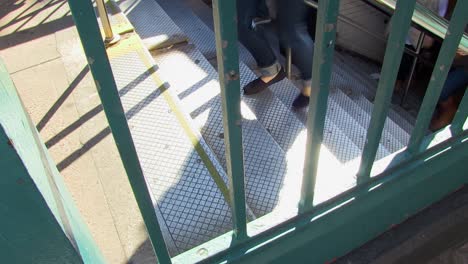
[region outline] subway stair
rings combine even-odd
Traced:
[[[228,177],[225,172],[226,162],[220,93],[217,71],[215,41],[211,9],[201,0],[132,0],[115,2],[126,15],[145,44],[152,49],[152,40],[160,37],[183,36],[188,40],[150,51],[159,78],[165,82],[165,87],[173,95],[178,109],[188,117],[188,127],[200,136],[200,143],[207,154],[205,160],[196,155],[185,159],[184,166],[200,165],[208,160],[212,169],[200,176],[197,169],[181,174],[177,184],[182,184],[183,188],[173,187],[169,194],[158,191],[152,192],[156,210],[172,255],[178,254],[229,230],[231,224],[229,208],[220,191],[220,186],[229,186]],[[247,208],[249,221],[273,212],[275,216],[271,225],[296,215],[301,182],[306,141],[307,109],[298,111],[291,109],[291,103],[299,92],[295,80],[283,80],[262,93],[252,96],[242,96],[241,104]],[[372,109],[371,94],[375,92],[377,83],[369,77],[369,72],[380,70],[344,52],[336,51],[334,61],[321,155],[319,161],[315,203],[320,203],[355,186],[357,168],[364,144]],[[377,155],[377,161],[373,175],[383,170],[391,160],[391,156],[406,147],[413,124],[401,115],[401,111],[391,110],[387,118]],[[180,164],[168,165],[167,173],[156,173],[149,169],[145,171],[159,157],[170,160],[162,154],[157,154],[158,148],[150,142],[137,140],[137,147],[149,188],[159,190],[155,179],[170,184],[165,178],[170,172],[175,174]],[[257,77],[258,72],[253,58],[243,46],[239,44],[241,87]],[[172,110],[164,106],[154,106],[153,111],[157,119],[159,110],[171,115]],[[177,133],[171,135],[169,126],[164,137],[185,137]],[[155,129],[153,125],[143,125],[142,130]],[[199,182],[190,179],[204,177]],[[133,136],[138,132],[131,126]],[[145,137],[162,137],[154,134]],[[261,227],[252,233],[261,232]],[[140,121],[150,123],[148,119]]]

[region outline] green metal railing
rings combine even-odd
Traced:
[[[168,253],[138,159],[95,17],[91,1],[68,0],[111,129],[157,257],[160,263],[205,261],[210,262],[281,262],[284,258],[321,263],[346,253],[365,242],[424,207],[436,201],[468,181],[467,176],[460,173],[468,159],[468,133],[463,128],[466,123],[468,108],[468,95],[465,95],[451,126],[429,137],[424,136],[467,21],[468,0],[458,0],[457,5],[431,79],[427,93],[408,147],[399,157],[398,163],[377,177],[371,177],[371,171],[389,108],[391,97],[403,51],[405,38],[409,29],[416,0],[398,1],[392,24],[371,120],[358,174],[358,186],[320,205],[313,206],[316,174],[323,134],[334,49],[339,0],[321,0],[318,5],[317,32],[313,62],[312,85],[318,91],[311,96],[307,127],[308,135],[305,159],[305,165],[298,216],[255,236],[249,237],[247,231],[251,224],[247,224],[246,217],[242,139],[242,119],[240,109],[240,89],[235,0],[213,0],[213,6],[218,65],[223,111],[227,165],[227,172],[230,178],[230,196],[232,203],[233,231],[171,259]],[[254,221],[266,221],[268,215]],[[198,254],[201,249],[208,254]],[[436,142],[435,138],[444,139]]]
[[[317,88],[317,92],[310,95],[310,105],[308,114],[307,131],[307,142],[305,160],[304,176],[302,182],[302,187],[301,198],[299,208],[301,212],[311,209],[313,202],[315,185],[320,147],[322,142],[328,98],[335,40],[339,4],[339,0],[332,1],[324,1],[319,4],[317,15],[317,20],[316,41],[314,49],[314,54],[312,77],[312,87]]]
[[[233,225],[235,241],[247,239],[247,230],[244,182],[244,175],[242,141],[242,118],[240,108],[240,79],[237,43],[236,8],[236,1],[213,1],[213,11],[215,24],[217,57],[219,77],[221,92],[223,115],[223,123],[225,134],[226,162],[227,172],[230,177],[230,194],[232,203]]]
[[[358,185],[367,182],[370,178],[371,169],[374,162],[388,111],[399,67],[395,66],[400,64],[404,48],[404,42],[411,23],[411,19],[416,0],[397,1],[396,10],[391,22],[391,29],[385,54],[382,69],[381,77],[379,82],[368,132],[362,156],[361,163],[358,173]]]
[[[143,218],[151,241],[156,253],[158,259],[160,263],[170,263],[171,261],[162,233],[143,174],[132,138],[123,107],[121,103],[117,87],[115,82],[97,21],[93,6],[91,1],[69,0],[68,2],[87,58],[89,67],[95,82],[102,105],[118,150],[128,177],[131,186]]]
[[[418,116],[417,121],[408,145],[408,151],[412,154],[422,151],[421,146],[425,133],[429,124],[446,79],[465,29],[468,19],[466,13],[468,9],[468,1],[461,1],[459,0],[452,16],[451,22],[448,28],[447,32],[451,32],[446,37],[443,43],[439,54],[441,54],[437,59],[428,88],[428,91],[425,96]]]

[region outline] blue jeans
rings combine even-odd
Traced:
[[[440,96],[439,98],[439,102],[442,102],[446,100],[452,95],[458,91],[461,90],[465,89],[468,85],[468,70],[464,67],[455,67],[457,68],[452,68],[449,72]]]
[[[302,80],[310,80],[312,72],[312,61],[314,44],[307,31],[307,20],[308,8],[302,0],[277,0],[277,25],[279,37],[282,46],[291,48],[293,63],[300,69]],[[259,68],[277,68],[278,61],[261,28],[253,30],[251,26],[252,19],[257,16],[259,8],[262,6],[264,0],[237,0],[238,18],[238,26],[239,38],[255,59]]]

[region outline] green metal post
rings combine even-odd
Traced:
[[[313,67],[312,74],[312,83],[313,91],[310,97],[310,103],[307,126],[307,140],[304,173],[302,183],[301,197],[299,207],[301,212],[305,211],[313,207],[314,194],[319,154],[322,141],[329,90],[329,86],[331,74],[336,34],[336,27],[339,5],[340,0],[327,0],[319,2],[318,7],[317,22],[316,41],[314,49]]]
[[[68,0],[69,4],[88,62],[91,71],[108,121],[111,130],[137,202],[144,220],[149,236],[158,259],[159,263],[172,263],[167,250],[150,195],[148,191],[128,125],[109,62],[91,1],[73,0]]]
[[[411,23],[411,20],[415,5],[415,0],[407,0],[403,1],[397,1],[395,12],[391,20],[391,29],[384,58],[381,78],[379,82],[373,110],[365,144],[357,177],[358,185],[367,182],[370,178],[370,174],[375,158],[388,112],[395,83],[404,48],[405,39]]]
[[[221,91],[223,115],[224,137],[225,143],[227,172],[230,177],[230,193],[232,204],[233,222],[234,236],[237,241],[247,239],[244,174],[242,139],[242,118],[240,108],[240,85],[238,53],[237,24],[236,0],[214,0],[213,5],[214,19],[218,68]]]
[[[466,12],[468,9],[468,1],[464,0],[458,0],[447,31],[448,32],[443,43],[433,71],[427,91],[420,109],[416,123],[410,138],[407,150],[410,154],[416,154],[421,151],[421,144],[425,135],[435,108],[439,98],[446,79],[454,58],[457,49],[464,32],[468,19]]]
[[[463,98],[459,106],[456,114],[452,122],[452,126],[451,127],[452,133],[456,135],[460,134],[463,130],[463,127],[467,120],[468,114],[468,91],[465,87],[465,93]]]

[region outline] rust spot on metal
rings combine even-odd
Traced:
[[[239,79],[239,74],[235,71],[234,70],[230,71],[227,75],[226,73],[226,78],[228,81],[237,80]]]
[[[222,43],[222,47],[223,49],[227,48],[228,44],[228,41],[224,40]]]
[[[12,139],[9,139],[7,143],[7,144],[13,148],[15,148],[14,143]]]

